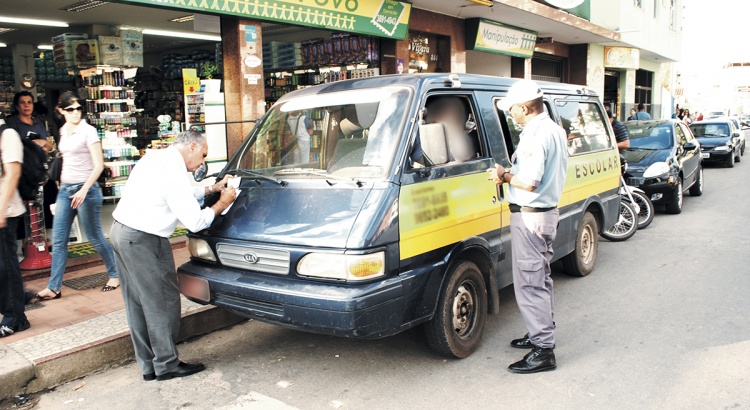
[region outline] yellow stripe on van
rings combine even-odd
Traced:
[[[494,182],[487,179],[488,173],[478,173],[402,186],[399,202],[400,260],[402,260],[448,245],[459,242],[464,239],[500,228],[501,222],[500,214],[501,204],[498,199],[492,200],[496,195],[496,186]]]

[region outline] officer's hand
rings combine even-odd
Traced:
[[[489,168],[487,171],[489,175],[488,180],[490,180],[498,182],[502,182],[500,178],[501,175],[505,172],[505,168],[501,165],[496,163],[494,168]]]
[[[214,192],[218,192],[222,189],[227,187],[229,181],[232,177],[232,176],[228,174],[226,175],[225,175],[223,179],[217,182],[212,186],[211,191]]]
[[[222,190],[220,198],[218,202],[222,204],[225,208],[231,204],[236,199],[237,193],[236,189],[233,187],[229,187]]]

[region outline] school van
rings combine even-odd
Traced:
[[[499,313],[499,289],[512,284],[510,213],[504,194],[506,187],[489,180],[487,170],[499,163],[508,168],[521,132],[509,113],[497,110],[496,104],[516,80],[467,74],[416,74],[353,79],[306,88],[284,95],[260,120],[221,173],[241,177],[239,197],[226,214],[218,216],[210,228],[188,236],[191,260],[178,268],[181,291],[193,301],[219,306],[242,316],[305,331],[355,338],[382,338],[416,326],[423,325],[430,346],[443,355],[461,358],[470,355],[479,345],[488,315]],[[607,116],[596,94],[580,86],[541,82],[546,110],[568,133],[569,168],[561,201],[559,229],[553,252],[571,275],[586,276],[595,269],[599,232],[614,224],[619,212],[619,157]]]

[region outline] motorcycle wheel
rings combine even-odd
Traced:
[[[605,238],[614,242],[625,241],[634,235],[638,227],[638,215],[632,205],[627,200],[621,200],[620,209],[620,214],[615,225],[604,231],[600,234]]]
[[[631,193],[636,204],[638,204],[640,211],[638,214],[638,229],[643,229],[650,225],[654,218],[654,206],[651,200],[643,193],[635,191]]]

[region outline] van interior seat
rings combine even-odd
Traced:
[[[359,167],[363,166],[365,148],[367,144],[367,138],[344,138],[337,141],[333,154],[329,168],[330,172],[347,167]]]

